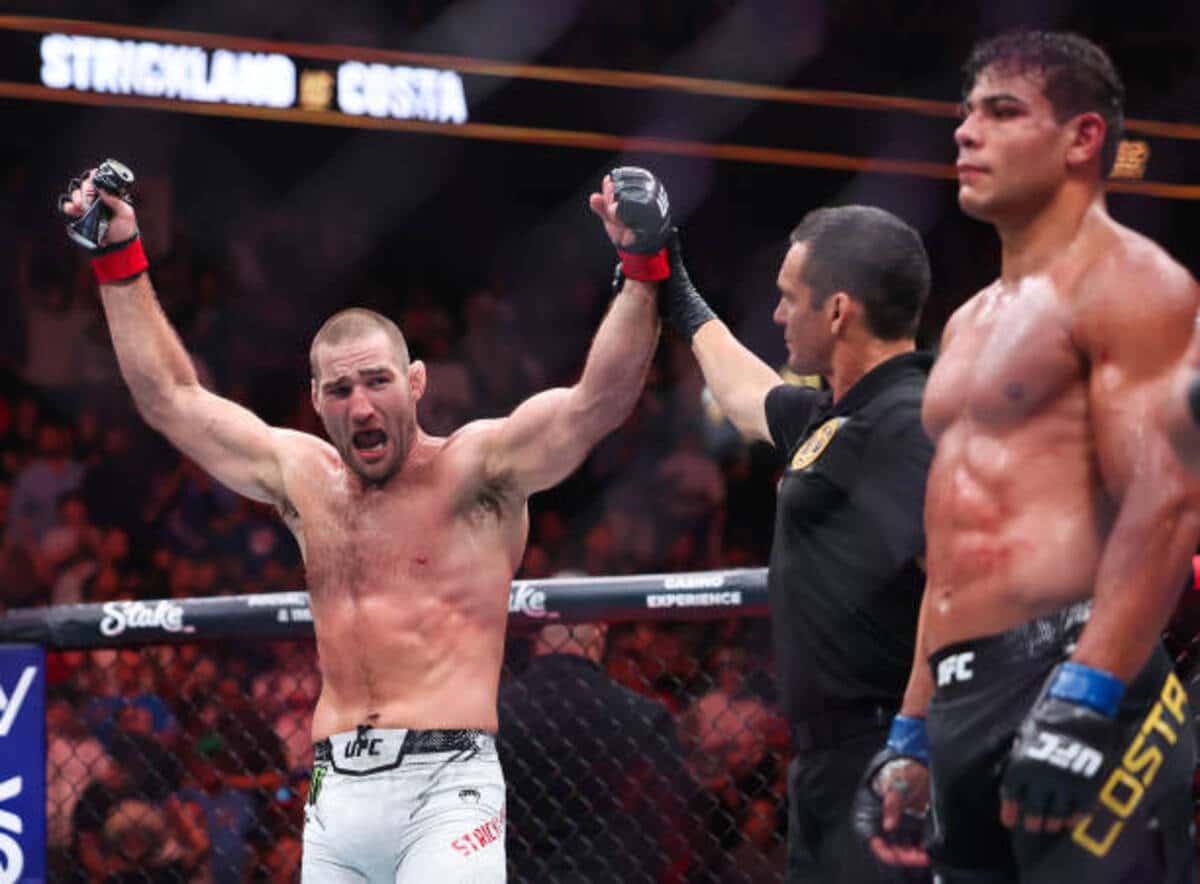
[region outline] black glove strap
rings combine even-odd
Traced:
[[[673,231],[667,246],[670,275],[662,285],[659,297],[659,307],[662,320],[690,343],[701,326],[717,317],[692,283],[682,260],[678,231]]]

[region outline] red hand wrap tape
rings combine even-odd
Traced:
[[[145,254],[140,235],[119,249],[96,257],[92,259],[92,267],[98,282],[102,284],[130,279],[147,270],[149,266],[148,260]]]
[[[622,250],[617,250],[621,259],[624,275],[628,278],[643,281],[656,281],[668,278],[670,274],[666,248],[652,255],[630,253]]]

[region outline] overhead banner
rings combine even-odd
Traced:
[[[298,106],[311,110],[335,109],[344,114],[458,124],[465,123],[469,115],[462,77],[452,70],[345,60],[332,71],[279,52],[254,52],[143,40],[128,40],[51,32],[40,38],[38,76],[45,87],[90,93],[139,96],[256,107],[287,108]]]
[[[0,884],[19,882],[42,882],[46,881],[45,712],[45,653],[42,648],[28,645],[0,646]]]
[[[58,18],[0,15],[0,99],[95,105],[302,124],[384,130],[627,153],[671,154],[759,164],[954,180],[952,137],[958,113],[957,101],[801,88],[624,70],[555,67],[474,57],[441,55],[382,48],[310,44]],[[1125,139],[1111,173],[1110,190],[1179,199],[1199,199],[1200,124],[1127,118]],[[712,140],[734,131],[755,143],[722,143]],[[888,155],[874,154],[882,144]]]

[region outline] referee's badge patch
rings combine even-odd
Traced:
[[[821,456],[836,433],[848,418],[844,417],[835,417],[824,422],[814,431],[796,451],[789,466],[793,470],[801,470],[810,466]]]

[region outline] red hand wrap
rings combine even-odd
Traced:
[[[618,254],[621,260],[624,274],[627,278],[642,281],[656,281],[668,278],[670,274],[666,248],[653,255],[637,254],[618,249]]]
[[[140,236],[137,236],[117,250],[92,258],[92,267],[98,282],[102,284],[130,279],[147,270],[149,266],[148,260],[145,254]]]

